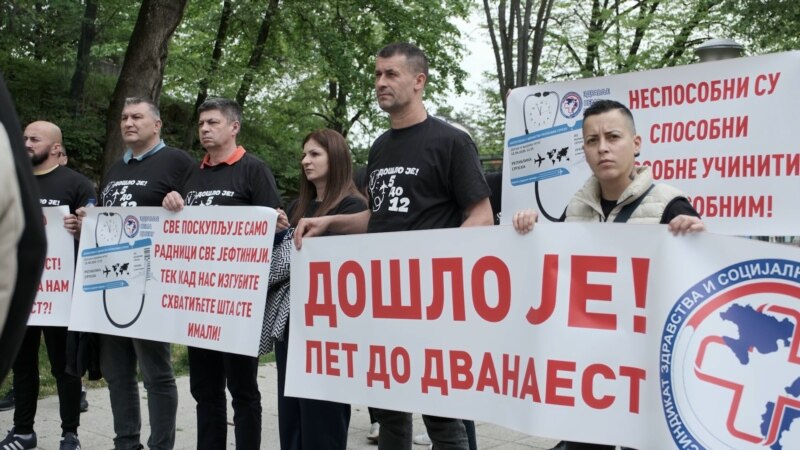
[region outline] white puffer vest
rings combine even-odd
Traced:
[[[573,196],[566,209],[566,222],[603,222],[604,218],[600,201],[601,197],[599,181],[592,175],[581,189]],[[673,199],[686,196],[681,191],[666,184],[655,184],[632,214],[627,223],[650,224],[658,224],[666,208]],[[606,221],[612,223],[624,206],[633,202],[645,193],[653,183],[649,167],[645,166],[640,166],[635,169],[634,180],[624,191]]]

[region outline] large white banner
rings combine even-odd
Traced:
[[[70,329],[184,344],[204,348],[254,356],[258,354],[268,283],[270,258],[277,216],[273,209],[264,207],[188,207],[179,213],[171,213],[160,207],[140,208],[90,208],[88,216],[83,220]]]
[[[664,226],[589,224],[541,224],[531,233],[522,237],[506,226],[304,239],[303,249],[293,255],[291,282],[291,326],[286,394],[491,422],[537,436],[628,446],[639,449],[800,448],[800,249],[708,233],[674,238]]]
[[[638,163],[651,166],[655,179],[675,186],[687,194],[712,232],[739,235],[800,235],[800,210],[796,197],[800,189],[800,146],[796,137],[797,113],[792,100],[800,97],[800,52],[785,53],[696,64],[665,69],[525,87],[513,90],[508,98],[503,179],[503,224],[509,224],[514,211],[523,208],[537,208],[544,219],[560,217],[571,197],[591,174],[583,156],[581,127],[584,109],[599,99],[614,99],[631,108],[643,144]]]
[[[38,326],[67,326],[69,322],[75,263],[75,239],[64,227],[64,217],[70,213],[67,205],[57,207],[43,207],[47,245],[47,251],[44,268],[37,293],[27,325]]]

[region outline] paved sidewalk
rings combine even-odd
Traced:
[[[89,410],[81,415],[81,425],[79,429],[79,436],[84,450],[112,449],[113,427],[108,392],[105,388],[88,390]],[[547,449],[555,445],[556,441],[530,436],[487,423],[476,423],[479,449],[508,450]],[[279,450],[277,424],[277,373],[274,363],[269,363],[259,368],[259,384],[262,395],[263,418],[262,427],[262,449]],[[194,402],[190,394],[188,377],[182,377],[177,380],[179,399],[177,423],[176,450],[188,450],[196,448],[196,428]],[[39,401],[35,427],[40,450],[57,450],[60,439],[60,424],[57,396],[51,396]],[[369,444],[365,438],[370,425],[367,407],[353,405],[347,449],[358,450],[377,450],[377,446]],[[140,383],[143,412],[142,440],[145,444],[150,431],[146,407],[146,392]],[[0,431],[4,435],[13,425],[13,411],[0,412]],[[416,414],[414,423],[415,433],[424,431],[424,426],[420,417]],[[234,448],[232,423],[228,435],[228,449]],[[426,450],[425,446],[414,446],[414,450]],[[228,418],[232,421],[232,412],[229,405]]]

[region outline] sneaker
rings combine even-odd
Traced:
[[[0,442],[0,449],[5,450],[18,450],[35,449],[37,446],[37,439],[35,431],[29,435],[24,436],[15,434],[15,430],[13,427],[4,439]]]
[[[59,450],[81,450],[81,446],[77,436],[77,434],[68,431],[60,442]]]
[[[0,411],[5,411],[9,410],[14,409],[15,405],[15,397],[13,387],[0,399]]]
[[[417,445],[428,445],[428,446],[432,445],[432,442],[429,437],[427,433],[417,434],[413,439],[413,443]]]
[[[368,441],[372,442],[377,444],[379,436],[380,423],[376,422],[372,423],[369,432],[366,437]]]
[[[89,404],[87,398],[87,392],[83,386],[82,387],[82,388],[80,396],[80,412],[82,413],[87,411],[89,407]]]

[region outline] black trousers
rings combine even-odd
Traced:
[[[347,446],[348,429],[351,415],[351,408],[349,404],[327,401],[284,396],[287,357],[288,353],[288,340],[275,342],[276,363],[278,371],[278,407],[279,433],[281,450],[345,450]]]
[[[259,450],[261,441],[261,423],[262,417],[261,398],[257,382],[258,359],[254,357],[189,347],[188,351],[190,370],[190,391],[197,404],[196,410],[198,434],[197,450],[222,450],[226,449],[227,429],[227,403],[225,391],[226,385],[232,396],[234,431],[237,450]]]
[[[616,448],[615,446],[598,444],[582,443],[565,441],[565,450],[613,450]]]
[[[39,370],[39,351],[41,335],[43,334],[51,367],[51,372],[56,380],[62,433],[71,432],[77,433],[80,417],[80,404],[81,382],[80,378],[66,373],[66,355],[67,327],[47,327],[29,326],[26,331],[19,352],[13,365],[15,400],[14,422],[15,432],[19,434],[28,434],[33,432],[34,421],[36,413],[40,385]]]

